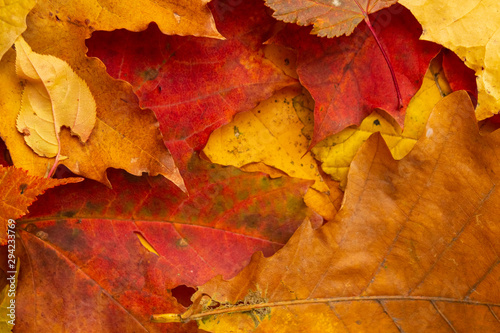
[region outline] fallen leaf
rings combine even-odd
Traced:
[[[300,86],[296,86],[283,89],[258,105],[252,110],[240,113],[235,116],[232,122],[217,129],[212,133],[203,151],[213,163],[240,167],[253,163],[262,163],[282,171],[292,177],[313,180],[312,190],[308,191],[304,199],[309,206],[325,218],[332,219],[338,209],[328,200],[327,194],[330,190],[318,171],[318,165],[307,148],[309,144],[309,140],[302,132],[304,125],[297,114],[302,106],[298,101],[306,98]],[[312,119],[312,110],[308,109],[309,114]],[[340,191],[336,186],[332,191]],[[265,167],[259,170],[266,173]]]
[[[36,5],[36,0],[16,0],[0,4],[0,59],[14,43],[18,36],[20,36],[22,32],[26,30],[26,17],[31,9]]]
[[[311,0],[265,0],[266,4],[276,12],[272,15],[282,21],[305,26],[310,25],[315,25],[311,33],[316,34],[322,37],[338,37],[344,34],[348,36],[352,33],[357,25],[365,19],[365,14],[370,14],[395,4],[397,0],[331,0],[321,0],[317,1]]]
[[[98,57],[104,62],[110,75],[130,82],[141,101],[141,106],[153,109],[158,120],[165,144],[169,149],[184,177],[186,165],[193,151],[200,151],[205,145],[211,132],[217,128],[231,121],[234,114],[251,109],[260,101],[269,97],[277,90],[296,82],[285,74],[264,56],[260,43],[264,40],[263,36],[270,33],[272,25],[264,23],[267,28],[262,32],[260,26],[251,22],[268,22],[259,16],[266,15],[255,8],[249,11],[245,2],[240,2],[224,20],[220,19],[220,28],[227,40],[222,41],[210,39],[192,38],[163,35],[154,25],[144,32],[136,33],[121,31],[95,33],[87,43],[90,55]],[[258,18],[246,20],[254,15]],[[241,22],[245,23],[241,28]]]
[[[302,87],[296,86],[281,90],[249,111],[238,113],[230,123],[215,130],[211,135],[203,151],[212,162],[223,165],[229,165],[240,167],[253,162],[260,162],[282,171],[295,178],[315,180],[314,188],[320,191],[328,191],[328,188],[319,174],[317,165],[311,154],[307,150],[309,141],[302,132],[303,124],[299,118],[295,109],[294,100],[302,95]]]
[[[422,25],[424,29],[421,39],[432,41],[440,44],[455,52],[468,67],[474,70],[477,78],[477,87],[479,92],[476,116],[479,121],[498,113],[500,109],[500,62],[498,56],[500,52],[500,21],[497,16],[500,11],[500,3],[493,0],[467,1],[461,2],[459,6],[446,1],[423,1],[401,0],[401,4],[408,8]]]
[[[379,12],[372,18],[373,25],[378,31],[379,38],[385,46],[394,68],[401,92],[404,107],[399,109],[393,82],[389,69],[372,35],[364,23],[356,30],[352,36],[333,39],[318,38],[309,34],[309,29],[289,25],[270,41],[296,49],[298,54],[297,65],[297,72],[302,85],[310,92],[316,103],[314,113],[314,135],[312,139],[311,146],[351,125],[357,125],[377,107],[387,111],[402,127],[407,105],[420,87],[430,61],[438,54],[440,47],[434,44],[417,40],[422,30],[409,11],[400,6],[394,6],[392,12],[386,9]]]
[[[443,64],[442,62],[443,71],[453,91],[466,90],[469,94],[474,105],[477,105],[478,92],[477,87],[475,74],[473,70],[467,67],[461,59],[454,53],[447,49],[443,49]]]
[[[152,111],[140,109],[137,97],[127,83],[112,78],[106,73],[104,65],[98,60],[86,57],[84,40],[91,34],[88,26],[76,24],[72,21],[58,19],[52,15],[52,5],[57,6],[57,3],[43,1],[28,16],[28,29],[22,34],[35,53],[49,54],[67,62],[86,83],[95,99],[97,107],[97,118],[93,133],[84,146],[77,138],[71,137],[69,131],[63,128],[61,132],[61,154],[69,157],[61,162],[75,173],[111,186],[105,173],[108,168],[122,168],[131,173],[137,175],[147,172],[152,175],[162,174],[183,189],[183,180],[168,150],[163,144],[158,122]],[[43,176],[47,171],[47,166],[54,165],[54,160],[39,157],[27,147],[22,136],[15,128],[17,114],[21,106],[22,89],[15,73],[13,52],[8,51],[0,63],[0,106],[4,112],[4,117],[0,125],[0,133],[10,151],[14,165],[29,170],[31,174]]]
[[[218,274],[230,278],[246,265],[254,251],[261,251],[270,256],[285,243],[304,218],[311,215],[318,227],[322,221],[306,207],[301,198],[312,182],[284,177],[273,180],[262,174],[245,173],[231,167],[221,167],[201,160],[194,156],[189,164],[191,178],[186,178],[186,184],[190,190],[189,196],[162,177],[134,177],[120,170],[109,171],[112,189],[90,180],[46,193],[32,208],[30,214],[18,222],[23,246],[26,252],[20,256],[22,260],[31,260],[31,265],[24,267],[19,282],[17,314],[21,320],[15,327],[21,331],[33,331],[37,327],[45,327],[50,331],[60,331],[62,326],[73,332],[86,331],[127,331],[174,332],[187,330],[173,325],[159,327],[149,322],[150,315],[158,311],[184,311],[184,307],[177,303],[170,290],[179,285],[197,286]],[[79,321],[72,320],[77,313]]]
[[[404,132],[391,116],[382,111],[375,111],[363,120],[359,127],[350,127],[318,143],[312,150],[316,158],[322,162],[321,168],[335,180],[339,181],[342,188],[346,187],[349,167],[355,155],[364,142],[375,132],[380,132],[389,148],[394,159],[399,160],[409,153],[424,131],[427,120],[434,106],[446,95],[452,91],[441,66],[441,58],[434,58],[426,73],[421,87],[409,103],[406,113]]]
[[[7,241],[6,231],[9,218],[14,220],[24,215],[28,212],[28,208],[36,199],[36,197],[42,194],[48,189],[57,186],[72,183],[81,182],[82,178],[72,178],[58,179],[44,178],[28,175],[27,171],[13,167],[5,167],[0,165],[0,244],[5,245]]]
[[[500,330],[498,305],[500,294],[496,286],[500,277],[499,238],[500,228],[496,222],[500,207],[496,185],[499,173],[497,160],[500,144],[500,131],[484,137],[479,135],[472,105],[466,91],[454,92],[440,101],[429,118],[425,134],[407,157],[395,162],[379,133],[372,136],[358,153],[351,166],[344,204],[335,220],[314,231],[306,222],[282,249],[269,259],[256,254],[249,265],[233,279],[225,282],[220,276],[200,287],[193,297],[195,307],[200,310],[211,303],[214,316],[198,316],[200,328],[211,331],[236,328],[233,323],[243,322],[250,328],[243,331],[275,332],[277,326],[296,331],[347,331],[420,332],[424,331],[491,332]],[[238,308],[235,303],[256,292],[262,296],[257,303]],[[195,318],[196,311],[187,316],[176,320]]]
[[[23,38],[19,37],[15,44],[16,48],[16,72],[19,78],[24,80],[20,112],[17,119],[17,130],[23,134],[26,142],[39,156],[52,157],[60,154],[61,149],[59,134],[62,126],[70,127],[71,133],[78,136],[83,143],[87,141],[94,127],[96,119],[96,106],[95,101],[87,85],[71,68],[65,61],[49,55],[41,55],[33,52]]]

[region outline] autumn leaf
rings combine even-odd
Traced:
[[[285,177],[273,180],[262,174],[245,173],[233,168],[217,166],[201,160],[194,156],[189,164],[191,178],[186,178],[189,196],[162,177],[135,177],[118,170],[109,173],[113,188],[88,180],[65,189],[49,191],[32,207],[30,215],[18,221],[24,252],[20,260],[31,260],[32,264],[24,268],[24,275],[20,277],[17,312],[22,321],[16,324],[16,330],[31,331],[38,327],[46,327],[51,331],[59,331],[63,322],[67,330],[76,331],[165,331],[185,331],[172,325],[166,328],[149,323],[150,314],[160,311],[185,311],[172,295],[171,289],[179,285],[197,286],[218,274],[230,278],[246,265],[254,252],[259,250],[270,256],[284,244],[305,217],[310,216],[318,227],[322,221],[306,207],[301,198],[312,182]],[[75,305],[70,307],[62,307],[66,303]],[[97,321],[100,326],[93,327]]]
[[[426,73],[421,87],[410,102],[406,112],[404,132],[393,118],[382,111],[376,111],[364,118],[359,127],[351,127],[327,138],[316,145],[312,150],[316,158],[322,162],[321,168],[334,179],[340,181],[341,187],[345,188],[350,163],[361,146],[374,132],[380,132],[389,148],[394,159],[398,160],[407,155],[424,132],[427,120],[434,106],[445,96],[452,92],[451,88],[441,65],[442,57],[435,57]],[[463,77],[457,75],[452,82],[463,81]]]
[[[275,12],[273,16],[286,22],[295,23],[302,25],[314,25],[312,33],[322,37],[337,37],[343,35],[350,35],[358,24],[365,19],[365,14],[370,14],[395,4],[398,0],[384,0],[380,1],[366,0],[321,0],[317,1],[309,0],[265,0],[267,5],[272,8]]]
[[[83,181],[79,178],[53,179],[44,178],[28,175],[26,171],[12,167],[5,167],[0,164],[0,244],[4,245],[8,242],[6,234],[8,221],[10,219],[16,219],[24,215],[28,212],[28,208],[36,199],[36,197],[42,194],[48,189],[56,186]]]
[[[498,234],[500,230],[496,222],[498,211],[498,192],[495,185],[498,180],[497,159],[500,140],[499,131],[483,138],[479,135],[471,102],[466,92],[455,92],[438,103],[429,119],[426,132],[409,155],[400,161],[394,161],[380,135],[372,136],[358,153],[351,166],[344,204],[336,219],[315,231],[305,222],[281,251],[267,259],[258,253],[240,274],[228,282],[218,277],[200,287],[193,298],[198,310],[211,303],[217,317],[192,314],[184,319],[199,318],[200,328],[211,331],[239,328],[243,331],[268,332],[285,323],[288,330],[329,331],[363,331],[376,329],[384,332],[451,331],[495,331],[499,329],[497,284],[499,279]],[[252,294],[255,301],[247,305],[244,310],[233,305]],[[217,309],[216,304],[226,305]]]
[[[475,75],[474,71],[466,66],[456,54],[447,49],[443,49],[443,59],[442,64],[443,72],[453,91],[464,90],[468,92],[475,107],[477,104],[478,92]]]
[[[96,122],[96,106],[95,101],[87,85],[70,67],[66,62],[52,56],[38,54],[33,52],[21,36],[16,42],[16,74],[25,81],[21,103],[21,109],[17,119],[17,129],[22,133],[27,144],[40,156],[51,157],[57,156],[49,176],[52,175],[59,160],[61,151],[60,132],[62,125],[70,128],[72,134],[78,135],[82,142],[87,141]]]
[[[77,138],[72,138],[66,130],[61,131],[61,154],[69,157],[61,162],[75,173],[89,178],[98,180],[110,186],[105,172],[109,168],[122,168],[135,175],[140,175],[144,172],[148,172],[152,175],[162,174],[180,187],[185,188],[182,179],[169,152],[162,144],[161,134],[158,129],[158,122],[151,111],[140,109],[137,97],[127,83],[110,78],[100,61],[86,57],[84,41],[95,28],[82,24],[75,24],[74,17],[63,21],[54,14],[60,3],[42,1],[28,16],[28,30],[22,35],[35,52],[52,55],[67,62],[86,83],[95,99],[97,107],[97,119],[93,134],[83,147]],[[0,106],[4,111],[4,120],[0,125],[0,132],[8,147],[15,165],[30,170],[30,174],[46,175],[48,164],[53,165],[55,160],[42,158],[33,154],[25,144],[22,136],[15,128],[17,113],[20,108],[21,94],[22,90],[15,75],[13,54],[9,51],[0,62]],[[65,13],[69,6],[65,6],[59,13]],[[86,13],[84,7],[78,15]],[[85,18],[80,18],[77,22],[85,22]]]
[[[492,0],[470,1],[461,2],[460,7],[446,1],[418,1],[404,0],[400,3],[408,8],[422,25],[424,29],[421,39],[433,41],[442,45],[455,52],[466,65],[475,71],[479,93],[476,114],[478,121],[498,113],[500,109],[500,64],[498,56],[500,49],[500,21],[497,14],[500,10],[500,4]]]
[[[274,24],[267,23],[272,19],[254,5],[249,11],[246,2],[233,8],[230,16],[219,16],[220,28],[227,40],[223,41],[209,39],[191,38],[163,35],[154,25],[144,32],[136,33],[121,31],[95,33],[87,43],[90,55],[98,57],[105,63],[109,74],[114,77],[130,82],[141,101],[141,106],[149,108],[154,111],[159,122],[164,142],[173,155],[180,170],[184,173],[186,164],[193,151],[200,151],[206,143],[211,132],[230,121],[235,113],[251,109],[260,101],[270,97],[273,92],[296,82],[286,75],[270,61],[265,58],[261,44],[265,35],[270,33]]]
[[[0,59],[14,43],[17,38],[22,32],[26,30],[26,17],[29,12],[36,4],[36,0],[16,0],[0,4]]]
[[[262,102],[252,110],[236,114],[232,122],[212,132],[209,140],[203,151],[212,162],[224,165],[229,165],[240,167],[253,163],[262,163],[282,171],[292,177],[316,181],[306,195],[306,204],[310,200],[309,196],[320,196],[314,190],[319,192],[340,191],[337,187],[330,189],[319,173],[317,163],[307,149],[310,141],[302,131],[304,126],[297,113],[306,111],[312,119],[312,109],[305,110],[301,103],[302,99],[307,98],[300,87],[289,87],[278,92],[268,99]],[[333,218],[338,209],[328,199],[326,194],[322,195],[326,197],[311,207],[326,218]],[[264,167],[260,171],[267,172]]]
[[[397,5],[396,9],[380,11],[372,21],[379,24],[378,36],[388,50],[401,91],[404,108],[399,108],[390,72],[376,43],[366,26],[358,28],[352,36],[336,38],[332,40],[309,35],[308,29],[289,25],[274,38],[271,42],[292,47],[298,51],[297,66],[297,72],[302,85],[307,88],[316,102],[314,114],[314,133],[311,146],[351,125],[357,125],[377,107],[387,111],[402,127],[407,105],[420,87],[430,61],[439,51],[439,46],[427,42],[417,41],[421,31],[417,22],[406,9]],[[396,10],[397,14],[392,14]]]

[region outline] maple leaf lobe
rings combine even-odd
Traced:
[[[365,14],[369,14],[390,6],[398,1],[396,0],[377,1],[367,0],[363,1],[343,0],[320,0],[316,1],[310,0],[266,0],[266,4],[275,11],[274,17],[285,22],[298,24],[304,26],[315,25],[311,33],[316,34],[321,37],[338,37],[344,35],[349,36],[360,22],[365,19]],[[365,12],[364,14],[356,2],[358,2]]]

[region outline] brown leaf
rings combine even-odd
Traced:
[[[248,305],[247,312],[203,318],[202,328],[212,330],[233,328],[237,321],[245,322],[249,331],[270,332],[285,323],[288,330],[326,331],[439,332],[492,332],[500,330],[500,290],[495,287],[500,278],[500,226],[497,222],[500,213],[499,194],[496,184],[499,180],[500,131],[495,132],[485,137],[479,135],[473,108],[467,93],[462,91],[449,95],[438,104],[431,115],[424,135],[409,155],[400,161],[394,161],[380,134],[373,135],[362,148],[352,163],[343,207],[335,219],[316,231],[307,222],[298,230],[284,248],[272,257],[265,259],[259,254],[254,256],[250,265],[229,282],[217,278],[200,287],[194,299],[201,301],[198,310],[207,305],[208,298],[228,307],[256,291],[262,295],[259,306],[267,310],[251,310],[255,305]],[[235,313],[235,308],[221,310]]]

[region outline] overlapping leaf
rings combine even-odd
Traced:
[[[17,38],[26,28],[26,17],[29,12],[36,4],[36,0],[17,0],[13,1],[3,2],[0,6],[0,59],[14,43]]]
[[[22,133],[27,144],[40,156],[51,157],[58,155],[61,149],[59,135],[62,126],[70,127],[72,134],[78,135],[82,142],[87,141],[94,127],[96,119],[96,106],[95,101],[87,85],[70,67],[66,62],[49,55],[41,55],[33,52],[21,36],[16,42],[16,72],[19,78],[24,80],[20,112],[17,119],[17,129]]]
[[[26,171],[12,167],[5,167],[0,164],[0,244],[5,245],[7,242],[6,229],[7,231],[7,221],[10,219],[16,219],[24,215],[28,212],[28,207],[35,201],[37,196],[45,192],[46,190],[56,186],[83,181],[79,178],[53,179],[44,178],[28,175]]]
[[[109,185],[105,172],[108,167],[122,168],[135,175],[140,175],[144,172],[148,172],[152,175],[162,174],[180,186],[184,186],[171,156],[162,144],[157,121],[150,111],[141,110],[136,96],[127,84],[111,79],[100,62],[86,57],[84,41],[93,31],[101,29],[108,30],[119,28],[128,28],[133,30],[144,29],[150,21],[156,20],[163,32],[182,34],[192,34],[215,37],[221,37],[214,29],[213,19],[205,4],[197,2],[185,3],[181,6],[164,3],[166,7],[162,10],[157,3],[101,2],[76,1],[68,5],[66,1],[41,1],[28,15],[28,28],[22,35],[36,53],[49,54],[66,61],[87,84],[96,101],[97,107],[97,121],[93,134],[84,147],[63,130],[61,137],[63,147],[62,154],[69,157],[63,163],[74,172],[99,181]],[[24,144],[21,134],[12,132],[15,128],[15,119],[13,113],[19,111],[21,91],[12,68],[13,56],[7,53],[2,61],[1,68],[1,95],[0,106],[4,115],[4,120],[0,126],[0,133],[10,150],[15,165],[30,170],[33,174],[44,175],[48,166],[55,161],[34,156]],[[128,19],[127,16],[134,15],[135,19]]]
[[[106,64],[108,72],[114,77],[129,81],[141,100],[141,105],[152,109],[157,116],[166,146],[170,149],[180,169],[184,172],[186,163],[193,150],[201,150],[206,143],[209,135],[213,130],[230,121],[235,113],[251,109],[260,101],[269,97],[274,91],[296,82],[265,58],[259,44],[271,33],[273,25],[272,20],[255,1],[240,3],[232,8],[230,14],[219,12],[218,22],[221,30],[227,40],[221,41],[211,39],[185,38],[163,35],[156,27],[151,27],[146,31],[139,33],[133,33],[122,31],[95,34],[88,43],[90,55],[97,56]]]
[[[370,14],[395,4],[398,0],[321,0],[317,1],[311,0],[266,0],[266,4],[275,10],[274,17],[287,22],[296,23],[300,25],[314,25],[312,32],[320,36],[337,37],[345,34],[349,36],[360,22],[365,19],[365,14]]]
[[[309,145],[309,139],[303,132],[304,125],[298,115],[304,113],[312,126],[312,110],[303,105],[305,99],[310,99],[310,96],[303,93],[301,87],[289,87],[278,92],[268,99],[262,102],[252,110],[237,114],[232,122],[214,131],[203,151],[212,162],[224,165],[242,167],[251,163],[262,163],[282,171],[292,177],[314,180],[312,188],[306,195],[306,203],[310,202],[310,196],[315,196],[318,200],[311,207],[327,219],[333,218],[338,208],[330,202],[326,193],[333,192],[341,193],[337,186],[330,189],[319,172],[317,163],[307,149]],[[265,173],[265,169],[260,169]]]
[[[380,108],[388,112],[402,127],[407,105],[420,87],[430,61],[439,52],[439,47],[434,44],[417,40],[421,32],[418,23],[405,8],[399,6],[391,11],[385,10],[378,12],[372,20],[379,31],[378,35],[387,50],[395,71],[401,92],[404,107],[399,110],[397,96],[389,69],[370,31],[363,23],[351,37],[341,37],[332,40],[309,35],[307,28],[299,28],[290,24],[272,41],[296,49],[298,53],[297,70],[300,81],[308,90],[316,102],[314,116],[314,134],[311,145],[314,145],[325,138],[351,125],[357,125],[376,108]],[[395,9],[398,14],[394,14]]]
[[[286,177],[273,180],[262,174],[245,173],[233,168],[217,166],[200,160],[195,155],[188,164],[190,178],[186,178],[189,196],[162,177],[148,178],[131,176],[117,170],[110,173],[113,190],[89,180],[64,190],[47,192],[32,210],[31,214],[18,223],[25,252],[21,257],[24,262],[31,260],[20,279],[18,298],[18,317],[23,320],[15,326],[22,331],[32,331],[44,326],[51,331],[58,331],[63,327],[74,332],[118,330],[123,331],[176,331],[174,326],[157,327],[149,323],[149,316],[158,311],[180,311],[184,309],[171,294],[170,289],[183,284],[194,286],[203,283],[217,274],[232,278],[247,262],[255,251],[263,251],[269,256],[282,246],[306,216],[316,218],[317,225],[322,222],[305,205],[301,198],[311,182]]]
[[[411,10],[424,29],[421,38],[441,44],[456,53],[466,65],[475,71],[477,79],[477,85],[479,93],[476,115],[480,121],[500,112],[500,61],[498,55],[500,51],[500,20],[498,20],[498,14],[500,10],[500,3],[493,0],[473,0],[461,2],[459,7],[454,2],[442,1],[424,1],[404,0],[400,3]]]
[[[500,131],[484,137],[479,135],[473,108],[466,92],[452,93],[438,104],[431,115],[424,135],[409,155],[400,161],[393,160],[385,143],[378,134],[370,138],[357,155],[351,167],[344,205],[334,221],[314,231],[307,222],[297,231],[284,248],[272,257],[266,259],[259,255],[254,256],[250,265],[229,282],[219,277],[200,287],[195,297],[195,313],[208,305],[213,309],[222,304],[220,311],[233,313],[204,318],[199,324],[203,329],[217,331],[239,328],[243,331],[271,332],[281,325],[293,331],[380,331],[389,332],[454,331],[460,332],[473,331],[493,332],[500,329],[500,294],[497,285],[500,278],[499,236],[500,230],[497,220],[500,199],[496,185],[499,180],[498,160],[500,143]],[[243,313],[232,305],[251,295],[253,299]]]
[[[422,86],[410,102],[406,114],[403,132],[393,118],[381,111],[375,111],[363,120],[359,127],[351,127],[329,137],[322,141],[312,149],[314,156],[322,162],[321,168],[334,179],[340,181],[342,188],[346,187],[349,166],[356,153],[363,143],[367,139],[375,132],[380,132],[391,151],[393,157],[398,160],[407,155],[424,132],[427,119],[436,103],[452,91],[441,64],[442,56],[437,56],[432,62],[424,78]],[[465,82],[464,75],[455,75],[451,78],[455,86],[459,86]],[[464,68],[459,66],[457,63],[455,69]]]
[[[86,50],[83,41],[96,29],[110,30],[121,28],[136,30],[144,29],[152,21],[156,21],[162,32],[183,35],[195,35],[222,38],[215,28],[214,20],[205,2],[187,1],[180,3],[154,2],[146,1],[74,1],[69,4],[65,1],[40,1],[28,17],[28,29],[23,35],[36,52],[53,55],[66,61],[86,81],[98,104],[98,116],[95,134],[84,147],[64,134],[62,140],[65,147],[62,154],[70,157],[63,162],[74,172],[100,181],[109,185],[105,172],[108,167],[123,168],[136,175],[148,172],[153,175],[162,174],[180,186],[184,186],[181,178],[168,151],[163,147],[154,116],[138,107],[136,97],[127,85],[111,80],[98,62],[87,59],[84,55]],[[2,98],[0,102],[5,120],[1,125],[0,132],[10,149],[15,164],[30,170],[33,174],[44,175],[47,170],[47,165],[53,164],[54,160],[48,160],[33,156],[24,144],[21,135],[13,132],[12,113],[19,110],[20,90],[10,68],[13,59],[10,55],[2,64]],[[117,119],[120,115],[128,119],[137,127],[130,128],[127,123]]]

